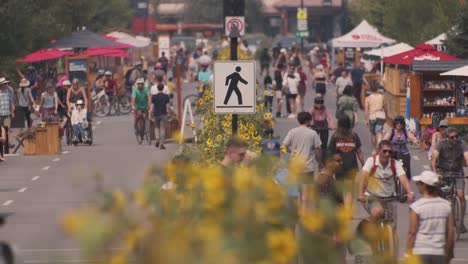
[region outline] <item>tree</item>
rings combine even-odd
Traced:
[[[366,19],[369,23],[375,26],[383,34],[389,37],[414,45],[416,45],[449,30],[455,22],[456,14],[460,7],[460,0],[413,0],[409,1],[405,0],[359,0],[350,6],[353,24],[358,24],[362,19]]]
[[[458,16],[456,25],[453,29],[448,32],[446,41],[444,43],[447,47],[449,53],[464,59],[468,59],[468,7],[466,6],[461,9]]]

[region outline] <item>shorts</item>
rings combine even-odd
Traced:
[[[383,208],[387,219],[391,219],[395,226],[397,222],[397,217],[396,202],[392,201],[386,201],[373,197],[368,197],[368,202],[367,204],[363,204],[364,209],[370,214],[372,210],[378,207],[379,207]]]
[[[369,120],[369,124],[370,132],[373,134],[382,133],[384,128],[385,120],[383,119],[377,119],[375,120]]]
[[[298,92],[299,96],[304,97],[306,93],[306,87],[298,87]]]
[[[282,97],[283,95],[281,90],[277,90],[279,91],[275,91],[275,97],[278,99],[282,99]]]
[[[437,170],[438,174],[442,175],[442,177],[446,176],[455,177],[462,177],[464,176],[464,172],[463,171],[459,172],[449,172],[445,170],[438,168]],[[465,179],[463,178],[457,178],[456,180],[455,178],[456,188],[459,191],[464,191],[465,187]]]
[[[287,99],[290,100],[290,99],[295,100],[297,98],[297,94],[290,94],[286,95]]]
[[[0,126],[5,126],[9,128],[11,127],[11,119],[9,115],[7,116],[0,116]]]

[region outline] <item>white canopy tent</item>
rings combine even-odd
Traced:
[[[461,67],[453,70],[442,73],[439,75],[446,76],[468,76],[468,65]]]
[[[437,45],[441,45],[445,44],[442,42],[445,41],[447,37],[448,36],[444,33],[430,40],[425,42],[426,44]]]
[[[399,43],[394,45],[386,47],[377,48],[367,51],[364,52],[364,54],[370,56],[380,57],[382,58],[391,56],[414,49],[413,47],[405,43]]]
[[[137,48],[144,48],[149,46],[151,42],[151,39],[149,38],[144,37],[140,36],[136,36],[136,37],[126,33],[117,31],[113,31],[115,32],[108,33],[106,36],[112,37],[117,39],[118,42],[131,45]]]
[[[364,19],[359,25],[348,33],[340,37],[332,39],[332,46],[335,48],[374,48],[379,46],[385,43],[392,44],[396,42],[395,40],[386,37],[380,34],[376,28],[371,25]]]

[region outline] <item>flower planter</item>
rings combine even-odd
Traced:
[[[24,155],[56,155],[61,154],[61,145],[59,135],[59,123],[55,122],[51,122],[46,124],[45,128],[36,128],[34,131],[34,137],[28,138],[24,140]]]

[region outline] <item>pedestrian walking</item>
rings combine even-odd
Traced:
[[[169,66],[169,61],[167,57],[166,56],[165,52],[163,52],[165,51],[161,52],[161,56],[158,60],[158,63],[161,63],[162,69],[163,70],[165,74],[167,74],[168,64]]]
[[[262,51],[262,53],[260,55],[260,60],[261,70],[260,75],[263,76],[263,72],[265,71],[267,76],[268,74],[269,76],[269,67],[271,63],[271,59],[272,59],[268,51],[268,48],[264,48]]]
[[[2,126],[0,126],[0,162],[4,161],[4,145],[6,141],[6,135],[5,128]]]
[[[3,76],[0,80],[0,127],[4,127],[5,143],[3,146],[7,155],[10,147],[15,147],[12,145],[8,145],[8,135],[11,125],[11,119],[15,117],[14,108],[15,110],[14,99],[8,87],[9,80],[8,82]]]
[[[297,71],[298,75],[299,73],[300,80],[298,86],[298,95],[297,100],[298,108],[297,112],[301,112],[304,111],[304,105],[305,95],[307,90],[308,84],[307,77],[303,70],[302,66],[298,66]]]
[[[338,104],[339,99],[343,94],[344,88],[349,85],[350,86],[352,86],[353,85],[351,79],[350,79],[346,70],[343,70],[340,77],[338,77],[335,83],[335,93],[337,97],[336,102]]]
[[[227,168],[240,164],[241,162],[245,160],[247,152],[248,144],[243,140],[239,138],[235,137],[233,137],[227,142],[225,154],[221,164],[222,167]]]
[[[165,133],[167,121],[167,117],[170,100],[169,96],[163,92],[165,86],[161,83],[157,85],[158,93],[151,96],[151,101],[150,112],[153,116],[153,121],[155,124],[156,147],[160,147],[160,149],[167,149],[164,145],[165,139]]]
[[[361,99],[361,95],[362,85],[365,81],[363,77],[365,70],[363,66],[363,63],[359,62],[357,62],[354,66],[350,73],[352,82],[353,82],[353,93],[357,100],[361,109],[363,109],[363,105]]]
[[[329,136],[329,130],[335,129],[335,126],[333,118],[329,109],[325,106],[323,97],[319,96],[314,99],[314,105],[309,111],[312,117],[312,129],[316,131],[320,137],[322,153],[326,153],[328,140]]]
[[[276,117],[279,118],[281,117],[281,113],[283,102],[283,78],[285,66],[281,64],[279,64],[274,72],[274,82],[275,88],[276,108]]]
[[[270,75],[267,74],[264,79],[264,103],[265,109],[271,113],[272,113],[273,109],[273,101],[275,93],[273,89],[273,81]]]
[[[441,140],[446,138],[446,134],[445,132],[448,127],[448,122],[445,120],[441,120],[438,126],[437,132],[434,133],[431,138],[431,145],[429,151],[429,160],[433,159],[432,158],[432,154],[434,150],[435,146],[437,146],[438,142]]]
[[[32,97],[30,85],[29,81],[26,79],[22,79],[19,85],[18,94],[18,100],[19,110],[22,111],[22,112],[25,117],[27,124],[27,128],[30,129],[32,125],[32,123],[30,107],[34,108],[36,104],[34,98]]]
[[[347,115],[342,115],[338,117],[336,132],[331,137],[328,149],[329,153],[336,153],[340,155],[343,162],[341,169],[336,174],[336,180],[346,187],[344,195],[345,204],[351,206],[353,201],[352,190],[353,192],[353,183],[359,171],[358,159],[361,166],[364,164],[364,156],[361,148],[362,146],[360,138],[357,133],[354,133],[352,129],[352,123],[350,119]]]
[[[290,65],[290,68],[283,78],[283,86],[284,94],[286,94],[287,106],[286,106],[288,114],[288,118],[295,118],[297,109],[299,108],[297,102],[298,90],[298,86],[300,81],[300,77],[299,75],[295,70],[294,66]],[[289,103],[289,108],[288,106]]]
[[[410,205],[410,217],[406,251],[405,258],[413,255],[418,256],[420,264],[442,264],[449,263],[454,256],[454,219],[450,202],[439,197],[437,185],[439,179],[437,174],[431,171],[425,171],[418,175],[412,178],[415,182],[418,190],[422,197]]]
[[[365,116],[366,124],[369,128],[371,133],[371,141],[374,149],[373,153],[377,152],[377,146],[383,137],[383,130],[385,122],[386,116],[386,105],[384,101],[384,96],[378,92],[378,86],[377,82],[373,81],[369,83],[370,85],[371,94],[365,99]]]
[[[338,104],[336,113],[336,117],[339,118],[339,116],[344,114],[345,115],[349,118],[351,122],[351,126],[354,127],[358,124],[358,110],[359,106],[356,98],[353,96],[352,92],[352,88],[349,84],[344,88],[343,92],[343,96],[341,96],[338,100]]]
[[[313,130],[309,128],[311,126],[312,116],[309,112],[300,112],[297,117],[299,124],[299,126],[289,131],[282,143],[292,154],[292,158],[296,158],[302,161],[304,165],[301,171],[302,174],[300,178],[306,183],[313,183],[314,172],[317,165],[317,163],[322,164],[321,147],[322,143],[318,134]]]
[[[325,96],[326,90],[326,83],[327,77],[323,69],[323,66],[319,65],[316,68],[316,70],[313,76],[313,78],[315,86],[315,91],[317,96]]]
[[[42,119],[46,119],[58,114],[58,97],[54,87],[52,84],[48,84],[47,87],[47,91],[43,92],[41,95],[41,101],[40,99],[41,113]]]
[[[442,178],[447,177],[464,177],[464,164],[468,164],[468,145],[458,139],[458,133],[456,129],[452,127],[447,127],[446,132],[447,138],[440,140],[434,149],[432,160],[432,171],[438,173]],[[466,206],[465,194],[464,192],[465,182],[464,178],[457,178],[455,180],[457,192],[457,197],[459,198],[462,212],[460,216],[462,225],[460,232],[466,234],[467,230],[464,224],[464,218]]]

